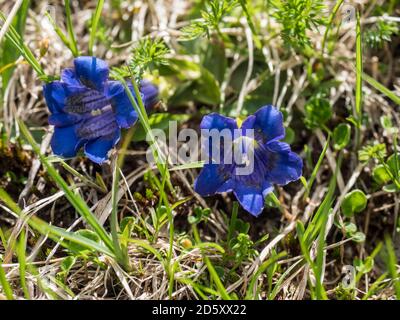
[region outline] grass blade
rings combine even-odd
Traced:
[[[100,18],[104,3],[104,0],[99,0],[97,3],[97,5],[94,14],[92,18],[91,26],[91,30],[89,42],[89,55],[93,55],[93,49],[95,38],[96,36],[98,23]]]
[[[400,104],[400,97],[395,94],[390,90],[386,87],[377,81],[375,79],[364,73],[362,73],[363,79],[367,82],[373,87],[377,90],[379,91],[390,99],[399,106]]]
[[[395,292],[396,293],[396,297],[399,301],[400,297],[400,283],[399,274],[397,271],[397,266],[396,266],[398,262],[393,245],[393,243],[389,235],[385,235],[385,245],[387,254],[386,261],[388,271],[392,279],[393,279]]]
[[[321,166],[321,165],[326,153],[329,146],[330,138],[330,134],[328,137],[325,145],[313,170],[310,178],[307,183],[306,191],[304,197],[305,200],[308,196],[311,190],[313,184],[316,178],[318,172]]]
[[[356,29],[356,93],[355,97],[356,117],[358,122],[358,126],[360,127],[362,119],[362,74],[363,70],[362,55],[362,37],[361,32],[360,13],[357,9],[356,18],[357,16]]]
[[[209,258],[205,255],[203,255],[204,262],[205,262],[211,277],[213,280],[218,290],[218,292],[222,299],[227,300],[231,300],[231,298],[227,292],[218,275],[214,267]],[[201,242],[196,225],[193,225],[193,233],[197,244],[201,243]]]
[[[12,22],[18,11],[23,2],[23,0],[17,0],[14,5],[7,17],[7,18],[4,22],[0,30],[0,43],[1,41],[6,33],[7,33],[8,29],[12,23]]]
[[[44,72],[40,64],[28,46],[24,44],[22,38],[12,25],[10,25],[8,30],[5,35],[10,42],[20,53],[36,72],[43,80],[47,80],[48,78]],[[5,15],[0,11],[0,20],[6,21]]]
[[[115,253],[117,260],[125,270],[129,270],[129,261],[128,257],[127,252],[122,250],[119,240],[118,231],[119,233],[118,226],[118,199],[119,173],[119,165],[117,160],[114,164],[112,189],[111,193],[112,209],[110,219],[110,224],[112,240],[114,245]]]
[[[1,264],[2,261],[0,261],[0,283],[2,287],[6,297],[9,300],[13,300],[14,298],[13,296],[11,287],[8,281],[7,281],[5,272]]]
[[[66,239],[72,242],[76,243],[85,247],[105,254],[115,259],[115,255],[112,250],[109,249],[101,244],[87,238],[68,231],[62,228],[50,225],[36,216],[32,216],[26,221],[31,227],[39,232],[43,235],[49,235],[50,238],[57,242],[62,238]],[[0,187],[0,199],[5,203],[8,208],[18,215],[22,217],[22,211],[16,203],[15,203],[4,189]],[[62,245],[68,248],[64,242]]]
[[[321,52],[322,50],[322,56],[323,56],[325,49],[327,38],[330,30],[332,26],[334,20],[338,11],[342,4],[343,4],[344,0],[340,0],[338,1],[337,1],[330,15],[323,38],[321,48],[322,46]]]
[[[114,251],[113,243],[110,237],[105,230],[100,224],[96,217],[91,213],[85,201],[79,196],[70,190],[69,186],[43,154],[39,151],[41,150],[34,140],[28,129],[22,121],[18,119],[17,121],[20,128],[21,132],[25,138],[32,147],[34,151],[39,157],[43,165],[47,170],[48,173],[57,184],[64,192],[66,197],[72,205],[77,211],[86,221],[94,230],[110,250]]]
[[[17,247],[17,254],[19,265],[20,284],[23,290],[25,299],[30,299],[30,296],[28,288],[26,284],[26,237],[25,230],[22,230],[20,234],[20,235]]]
[[[0,55],[3,66],[11,66],[8,68],[2,68],[2,76],[3,88],[4,90],[7,86],[10,78],[13,72],[15,66],[15,62],[18,58],[18,53],[15,49],[11,41],[7,38],[4,42],[2,48],[2,52]],[[24,33],[27,15],[29,7],[30,1],[28,0],[24,0],[17,14],[14,19],[13,23],[18,33],[22,36]]]
[[[79,56],[79,51],[77,45],[76,39],[75,38],[75,34],[73,29],[71,12],[70,1],[71,0],[65,0],[66,22],[67,20],[67,30],[69,37],[70,48],[74,56],[75,57]]]
[[[60,28],[59,28],[54,20],[48,12],[44,13],[53,27],[54,30],[60,39],[64,44],[66,47],[70,49],[74,56],[76,56],[76,54],[68,38],[67,37]]]

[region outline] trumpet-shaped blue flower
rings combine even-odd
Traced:
[[[54,81],[44,85],[44,95],[50,112],[49,123],[56,127],[51,142],[52,151],[57,155],[64,157],[73,157],[82,146],[87,157],[93,161],[100,164],[106,160],[108,152],[117,144],[120,138],[120,129],[130,127],[137,121],[138,117],[121,82],[109,80],[109,68],[106,62],[95,57],[83,56],[74,59],[74,68],[63,69],[61,76],[61,81]],[[142,82],[139,88],[145,107],[149,108],[157,102],[158,89],[148,82]],[[132,85],[128,84],[133,95],[135,96]]]
[[[207,155],[212,159],[205,164],[195,182],[195,191],[204,197],[219,193],[232,191],[244,209],[256,217],[262,212],[266,195],[273,191],[273,184],[284,185],[299,179],[302,173],[302,160],[298,155],[292,152],[288,144],[280,141],[285,135],[282,113],[272,106],[268,105],[261,108],[254,114],[245,119],[239,129],[235,120],[215,113],[210,114],[204,117],[200,126],[202,130],[219,132],[226,131],[231,132],[233,142],[232,146],[240,144],[239,153],[245,160],[250,154],[252,158],[252,170],[244,174],[238,174],[238,169],[242,167],[245,162],[237,161],[226,161],[225,157],[228,153],[223,152],[225,146],[221,147],[210,139],[208,143],[210,148],[206,148]],[[220,158],[219,162],[214,161],[211,152],[212,147],[217,147]]]

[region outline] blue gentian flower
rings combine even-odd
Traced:
[[[209,160],[204,166],[195,182],[194,188],[196,192],[203,196],[208,196],[219,193],[232,191],[244,209],[256,217],[263,211],[265,198],[267,194],[273,191],[273,184],[285,185],[300,178],[302,174],[302,160],[298,155],[291,151],[290,146],[286,143],[279,141],[285,137],[282,113],[273,106],[269,105],[261,108],[254,114],[245,119],[239,129],[236,120],[214,113],[204,116],[200,126],[201,130],[229,130],[236,141],[238,131],[240,142],[246,142],[240,150],[246,155],[249,145],[253,146],[253,169],[250,174],[242,175],[236,174],[238,165],[234,160],[225,164],[222,154],[220,164]],[[207,150],[208,156],[211,157],[210,150]],[[252,132],[251,138],[247,132]]]
[[[107,159],[108,152],[118,143],[121,133],[121,128],[129,128],[137,121],[138,117],[122,84],[118,81],[109,81],[109,68],[106,62],[95,57],[83,56],[74,59],[74,68],[63,69],[61,76],[61,81],[54,81],[44,85],[44,95],[50,112],[49,123],[56,127],[52,138],[51,145],[54,154],[63,157],[74,157],[82,146],[87,157],[94,162],[101,164]],[[143,81],[139,87],[145,107],[149,108],[157,102],[158,90],[154,85]],[[132,85],[128,84],[133,95],[135,96]]]

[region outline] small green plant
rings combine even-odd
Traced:
[[[357,189],[350,192],[345,196],[343,201],[341,205],[344,215],[348,217],[352,217],[355,213],[359,213],[363,211],[366,207],[367,203],[367,198],[364,193],[360,190]]]
[[[210,0],[206,2],[205,9],[201,11],[201,19],[197,21],[193,22],[188,26],[181,29],[182,35],[180,39],[184,41],[191,40],[195,39],[204,35],[210,36],[212,30],[215,30],[222,39],[226,39],[226,36],[223,35],[220,29],[220,25],[223,18],[229,14],[238,4],[237,0]]]
[[[311,97],[305,106],[305,123],[308,128],[313,129],[322,127],[330,120],[332,116],[332,112],[330,103],[323,94],[318,94],[315,96]]]
[[[358,152],[358,156],[360,161],[363,162],[367,162],[373,159],[379,159],[377,160],[383,159],[385,158],[387,153],[386,146],[385,144],[381,144],[375,143],[376,144],[371,144],[364,147]]]
[[[365,33],[365,39],[366,43],[369,47],[377,49],[382,48],[384,43],[391,41],[393,36],[397,35],[399,33],[399,29],[396,23],[384,20],[379,20],[375,25],[375,26],[369,29]]]
[[[374,180],[379,186],[383,186],[383,190],[390,192],[396,192],[400,191],[400,154],[392,154],[392,155],[388,157],[386,161],[382,159],[379,160],[379,165],[375,166],[372,172],[372,176]]]
[[[326,7],[323,0],[289,0],[285,1],[281,0],[272,0],[270,2],[274,10],[273,15],[282,26],[282,33],[281,33],[284,43],[296,49],[303,49],[311,46],[311,41],[307,34],[308,31],[326,24],[326,19],[323,12],[325,11]]]
[[[343,149],[349,144],[351,136],[351,127],[350,125],[345,123],[340,123],[334,130],[332,140],[333,138],[334,148],[337,150],[341,150]]]
[[[126,78],[130,77],[133,75],[138,82],[142,79],[144,71],[148,70],[151,72],[155,70],[160,66],[168,64],[166,57],[169,51],[169,49],[165,44],[163,40],[159,38],[152,39],[152,38],[147,37],[138,41],[132,51],[131,58],[126,66],[118,67],[114,67],[111,73],[111,77],[117,79],[121,77]]]

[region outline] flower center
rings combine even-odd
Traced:
[[[96,90],[88,89],[83,92],[75,94],[70,96],[66,99],[65,108],[65,112],[69,113],[82,114],[90,112],[101,109],[109,105],[110,105],[110,100],[100,92]]]
[[[244,136],[240,136],[233,141],[234,162],[238,168],[243,168],[241,169],[247,168],[251,171],[254,166],[254,152],[258,145],[256,141],[252,137]]]
[[[93,115],[85,120],[83,122],[77,131],[77,135],[83,139],[91,140],[100,137],[112,137],[117,129],[118,127],[110,105],[110,108],[105,108],[96,110],[96,113],[99,112],[101,113],[97,115]]]

